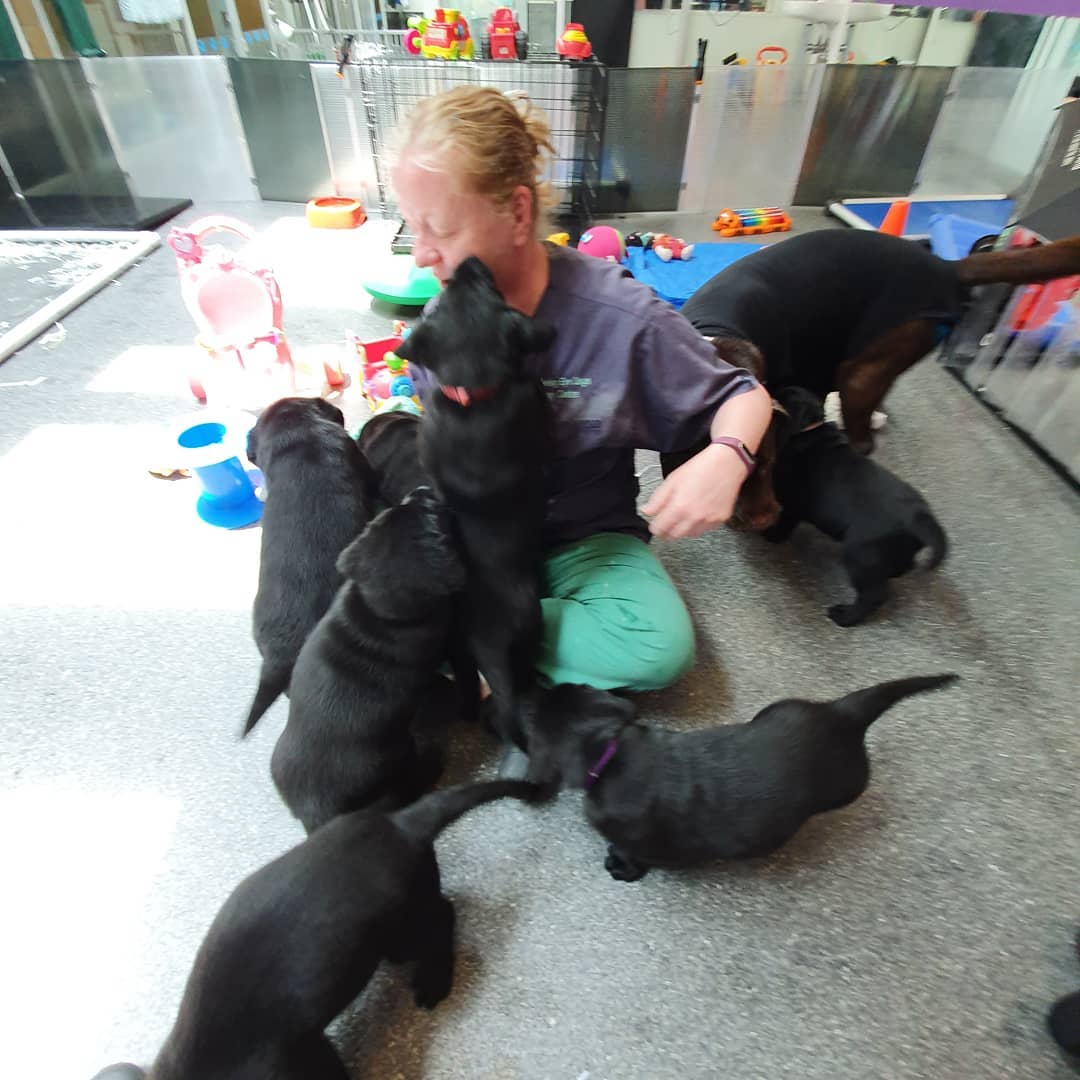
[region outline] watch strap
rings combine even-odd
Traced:
[[[753,472],[757,464],[755,456],[740,439],[729,436],[719,436],[711,439],[712,444],[728,446],[733,449],[743,463],[747,470],[748,475]]]

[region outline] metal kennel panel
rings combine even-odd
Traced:
[[[798,205],[823,205],[831,199],[870,196],[891,196],[910,193],[952,76],[952,69],[854,65],[828,65],[793,201]]]
[[[601,170],[600,212],[604,213],[676,210],[678,205],[682,169],[694,95],[694,72],[692,68],[623,68],[610,70],[608,100],[604,123],[604,149]]]
[[[157,197],[184,197],[199,201],[249,201],[259,198],[225,58],[165,56],[86,59],[81,62],[119,162],[135,195]]]
[[[913,188],[920,196],[983,193],[1014,194],[1034,167],[1072,73],[1051,69],[979,68],[956,68],[934,126]]]
[[[726,207],[773,205],[786,206],[792,202],[826,69],[824,65],[772,65],[755,67],[727,66],[707,71],[692,124],[685,165],[684,188],[678,209],[713,214]]]
[[[335,194],[357,198],[370,210],[378,211],[383,206],[383,198],[375,163],[371,122],[358,66],[347,67],[339,79],[336,65],[311,63],[310,72],[319,119],[330,170],[331,181]]]

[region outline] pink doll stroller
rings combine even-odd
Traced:
[[[238,253],[220,245],[205,246],[206,237],[218,232],[229,233],[250,244],[256,237],[245,224],[225,216],[211,216],[199,219],[186,228],[173,227],[167,239],[176,255],[183,299],[199,330],[196,341],[202,351],[202,364],[188,375],[191,392],[203,404],[211,397],[223,404],[235,404],[230,400],[255,390],[269,401],[296,392],[296,368],[282,326],[282,301],[277,281],[270,267],[256,264],[250,253],[242,249]],[[339,367],[323,364],[327,389],[342,390],[348,381]],[[262,386],[241,385],[259,381]]]

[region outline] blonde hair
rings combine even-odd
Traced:
[[[407,156],[422,167],[459,175],[466,191],[491,198],[498,207],[508,206],[515,187],[526,186],[532,195],[534,227],[538,238],[548,232],[548,211],[555,201],[549,184],[541,179],[550,159],[555,156],[549,125],[543,112],[521,90],[505,93],[493,87],[460,86],[419,101],[397,133],[397,157]]]

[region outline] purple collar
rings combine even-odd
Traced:
[[[617,750],[617,738],[614,737],[610,739],[600,757],[588,772],[584,786],[585,790],[590,789],[613,758]]]

